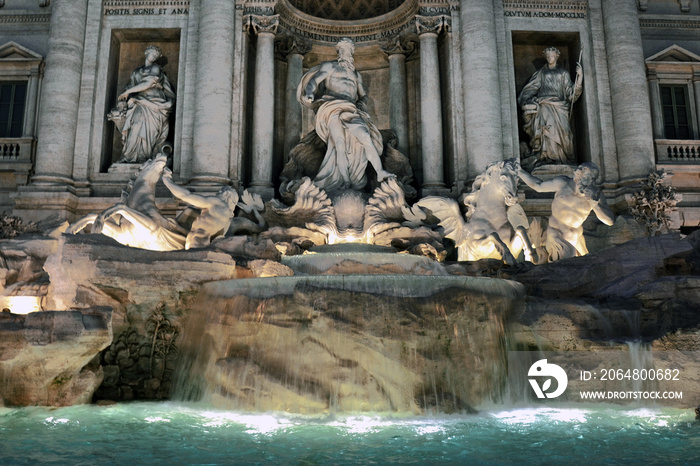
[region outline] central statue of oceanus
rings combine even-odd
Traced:
[[[380,182],[394,175],[383,169],[380,157],[383,151],[383,143],[381,133],[371,120],[366,110],[366,95],[360,73],[355,70],[353,57],[354,47],[352,40],[345,38],[339,41],[337,45],[338,59],[325,62],[318,66],[311,68],[303,77],[297,91],[297,98],[302,105],[316,111],[315,126],[316,133],[327,145],[326,152],[319,171],[313,181],[317,186],[329,192],[338,189],[362,190],[367,183],[366,170],[368,163],[372,165],[377,175],[377,181]]]

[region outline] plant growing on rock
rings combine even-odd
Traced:
[[[96,395],[96,399],[128,400],[139,399],[167,399],[170,391],[170,381],[177,352],[176,340],[179,335],[179,330],[165,314],[165,305],[161,302],[152,312],[144,325],[145,334],[132,327],[125,329],[108,348],[103,351],[101,360],[105,373],[105,377],[101,386]]]
[[[654,236],[667,232],[670,228],[670,218],[669,213],[674,210],[676,205],[679,201],[676,197],[675,189],[666,181],[667,174],[662,170],[650,172],[641,192],[640,191],[633,196],[634,203],[630,209],[636,220],[645,226],[649,235]]]
[[[173,326],[170,320],[165,314],[165,304],[161,302],[157,305],[152,314],[146,322],[145,327],[147,337],[150,344],[150,377],[154,378],[154,366],[156,359],[162,360],[162,367],[160,375],[160,380],[162,380],[167,368],[167,360],[169,356],[174,356],[177,351],[177,347],[174,343],[179,335],[179,330],[177,326]]]
[[[30,233],[39,231],[34,223],[23,224],[23,219],[4,213],[0,217],[0,239],[10,239],[25,233]]]

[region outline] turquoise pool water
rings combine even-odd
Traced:
[[[171,403],[131,403],[103,407],[85,406],[55,409],[40,408],[0,409],[0,464],[7,464],[203,464],[397,464],[534,463],[549,464],[584,460],[588,463],[700,464],[700,423],[696,423],[691,410],[661,409],[636,409],[606,406],[492,410],[473,415],[397,418],[382,416],[341,416],[318,418],[268,414],[246,414],[213,410],[194,405]]]

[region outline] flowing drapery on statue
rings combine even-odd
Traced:
[[[378,182],[394,175],[383,169],[380,158],[383,148],[383,142],[380,132],[372,122],[365,108],[366,95],[362,83],[361,75],[354,68],[353,59],[354,45],[350,39],[341,39],[337,46],[339,56],[338,60],[328,61],[310,69],[303,77],[297,90],[297,98],[300,103],[316,112],[315,123],[316,134],[327,144],[326,153],[319,171],[314,180],[317,186],[327,191],[339,189],[363,189],[368,181],[365,172],[369,162],[377,173]]]
[[[530,146],[535,166],[549,163],[556,164],[575,164],[573,134],[570,123],[571,107],[581,94],[582,90],[582,78],[581,65],[577,63],[577,74],[576,83],[572,82],[568,71],[557,66],[559,51],[554,48],[547,48],[544,53],[549,63],[535,72],[522,90],[518,98],[518,103],[523,112],[524,130],[530,138]]]
[[[316,116],[315,128],[317,133],[327,144],[327,151],[318,174],[313,182],[318,186],[328,191],[341,188],[354,189],[358,190],[365,187],[367,180],[365,172],[368,162],[365,145],[361,142],[357,135],[364,139],[369,135],[377,154],[383,151],[382,137],[376,126],[372,123],[368,114],[358,109],[353,103],[336,99],[326,101],[319,107]],[[343,129],[338,138],[331,138],[331,128],[333,124],[341,125]]]
[[[169,128],[168,120],[174,103],[175,94],[167,77],[159,65],[154,62],[162,56],[159,48],[154,46],[148,46],[145,52],[146,58],[145,65],[137,68],[132,73],[130,79],[123,93],[119,97],[118,107],[107,116],[115,123],[122,134],[123,147],[122,156],[118,163],[141,163],[154,157],[159,153],[168,136]]]

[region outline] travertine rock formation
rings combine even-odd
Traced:
[[[111,311],[102,307],[78,311],[47,311],[23,315],[0,313],[0,405],[11,406],[45,405],[56,406],[66,406],[90,402],[93,394],[102,381],[103,375],[102,369],[98,363],[90,364],[94,357],[112,342]]]

